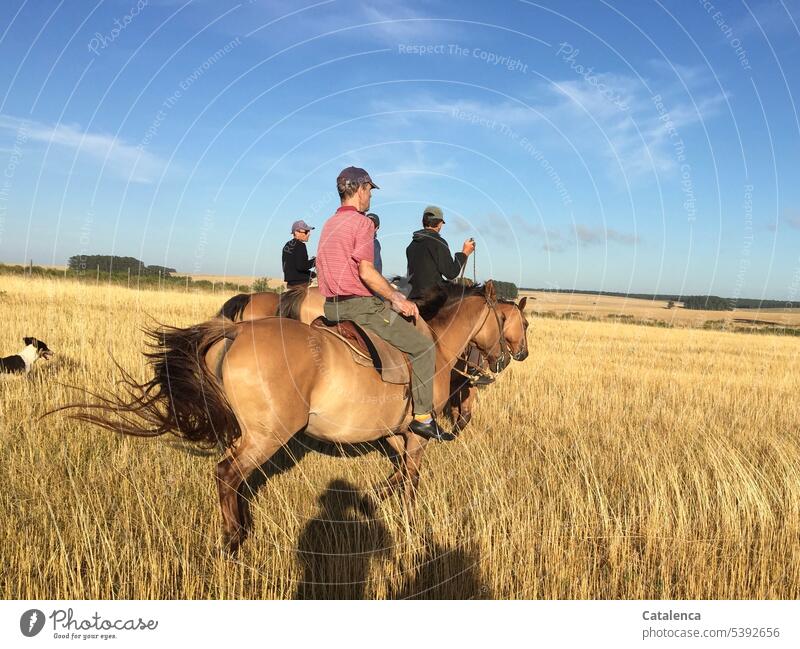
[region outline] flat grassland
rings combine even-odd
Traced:
[[[74,385],[96,390],[111,388],[118,375],[111,356],[141,379],[148,377],[140,328],[155,320],[181,326],[205,320],[220,307],[220,294],[137,291],[50,280],[0,278],[0,351],[16,353],[23,335],[41,336],[58,355],[26,377],[0,377],[0,445],[4,465],[0,481],[0,593],[5,598],[284,598],[296,597],[555,598],[799,598],[800,589],[800,338],[647,327],[620,323],[532,318],[529,359],[513,365],[481,394],[471,426],[453,443],[432,445],[426,457],[415,524],[411,527],[396,497],[375,505],[366,494],[390,472],[389,462],[378,451],[347,458],[310,451],[291,469],[276,473],[254,498],[254,531],[235,559],[220,553],[220,520],[213,474],[217,454],[194,449],[172,436],[148,440],[123,438],[57,414],[40,420],[48,409],[83,398]]]
[[[736,309],[729,311],[718,311],[685,309],[679,301],[670,309],[667,301],[651,300],[638,298],[558,292],[532,291],[520,291],[520,296],[525,295],[529,298],[528,305],[534,313],[546,316],[606,319],[626,319],[644,324],[661,323],[676,327],[701,327],[712,322],[740,328],[756,328],[768,326],[800,327],[800,308]]]

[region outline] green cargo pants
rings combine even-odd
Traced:
[[[409,354],[411,365],[411,388],[414,414],[425,414],[433,411],[433,381],[435,370],[436,351],[434,343],[420,332],[411,324],[390,308],[387,303],[376,297],[359,297],[334,303],[326,302],[324,308],[325,317],[331,321],[350,320],[373,332],[392,345]]]

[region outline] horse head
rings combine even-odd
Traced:
[[[482,324],[477,333],[472,340],[487,360],[490,370],[495,373],[502,371],[511,362],[511,353],[504,334],[504,329],[506,318],[500,307],[493,282],[489,279],[484,286],[483,295],[488,312],[484,319]]]
[[[525,360],[528,356],[527,329],[529,325],[525,310],[527,297],[523,297],[519,303],[510,302],[500,302],[498,305],[498,311],[504,316],[504,321],[503,334],[513,359],[519,361]]]

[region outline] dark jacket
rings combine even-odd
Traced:
[[[423,229],[413,233],[412,241],[406,249],[409,279],[412,289],[408,297],[414,299],[420,297],[425,290],[442,282],[442,276],[448,279],[455,279],[460,273],[468,257],[461,252],[457,252],[454,259],[447,243],[435,230]]]
[[[312,278],[311,269],[315,263],[315,258],[309,259],[305,242],[293,238],[284,245],[282,256],[282,263],[284,278],[288,285],[308,284]]]
[[[378,272],[382,274],[382,265],[381,248],[381,244],[377,237],[374,240],[374,257],[373,264],[375,268]]]

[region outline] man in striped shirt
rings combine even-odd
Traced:
[[[325,298],[325,317],[331,321],[350,320],[376,333],[386,341],[408,354],[411,362],[411,387],[414,417],[409,427],[411,431],[427,438],[448,440],[453,438],[438,426],[433,416],[433,383],[436,353],[434,344],[410,323],[397,315],[419,317],[418,307],[401,293],[395,290],[374,267],[374,224],[364,213],[369,209],[372,189],[377,187],[364,169],[349,166],[339,174],[336,185],[342,205],[324,225],[320,237],[316,261],[320,291]]]

